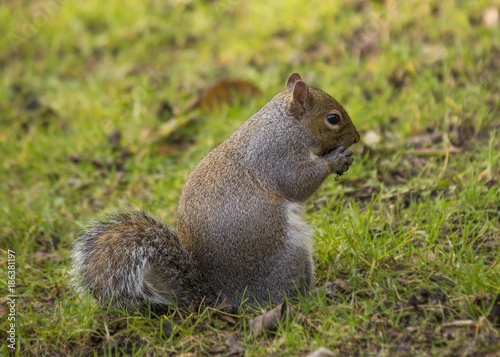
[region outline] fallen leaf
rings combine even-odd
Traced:
[[[229,308],[233,308],[233,303],[232,305],[227,297],[224,297],[224,298],[221,303],[220,303],[214,308],[217,310],[223,311]]]
[[[226,298],[228,297],[224,297],[223,301],[214,308],[211,308],[209,312],[210,316],[214,315],[218,318],[232,325],[238,324],[239,316],[231,313],[229,313],[235,310],[235,306]]]
[[[225,104],[231,105],[238,101],[254,97],[260,94],[260,90],[251,82],[242,80],[221,80],[213,85],[203,92],[203,94],[191,102],[188,106],[186,112],[199,108],[211,111],[215,110],[221,107]]]
[[[229,354],[239,354],[245,351],[245,347],[239,342],[235,335],[231,335],[226,339],[225,343],[229,348]]]
[[[336,285],[347,293],[351,292],[352,290],[352,289],[345,280],[341,279],[342,278],[338,278],[334,280],[334,282]]]
[[[191,301],[191,302],[187,308],[189,309],[187,310],[192,312],[197,311],[197,309],[201,306],[197,304],[193,301]]]
[[[268,311],[261,315],[249,320],[249,326],[252,332],[256,335],[258,335],[264,331],[272,331],[276,329],[281,321],[282,321],[290,314],[292,310],[290,306],[285,302],[272,309],[273,310]]]

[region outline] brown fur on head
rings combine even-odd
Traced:
[[[288,79],[286,85],[286,90],[291,91],[290,104],[290,111],[318,140],[320,147],[315,148],[314,154],[323,156],[341,146],[347,147],[359,141],[360,137],[351,120],[348,114],[340,104],[333,98],[319,89],[311,88],[302,80],[299,74],[293,72]]]

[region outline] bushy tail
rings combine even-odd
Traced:
[[[143,306],[144,303],[158,306],[175,304],[186,305],[194,301],[200,303],[206,293],[192,258],[180,243],[175,233],[163,224],[141,211],[109,215],[105,220],[92,222],[88,228],[75,241],[72,252],[73,266],[71,274],[77,290],[90,292],[104,306],[110,304],[120,307]]]

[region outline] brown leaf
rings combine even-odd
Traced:
[[[191,301],[191,302],[187,308],[188,308],[188,311],[193,311],[191,312],[197,311],[197,310],[199,306],[198,304],[197,304],[193,301]]]
[[[352,289],[346,281],[340,278],[338,278],[334,280],[334,283],[340,288],[347,293],[351,292],[352,290]]]
[[[224,311],[225,309],[232,308],[233,306],[230,302],[228,298],[226,297],[225,296],[221,303],[220,303],[214,308],[217,310]]]
[[[236,325],[238,322],[238,317],[235,316],[230,314],[224,313],[223,314],[222,312],[217,314],[217,317],[222,320],[226,322],[231,325]]]
[[[245,351],[245,347],[239,342],[235,335],[231,335],[226,339],[225,343],[229,348],[229,354],[240,354],[244,352]]]
[[[224,297],[223,301],[214,308],[213,309],[211,308],[209,312],[210,316],[214,315],[218,318],[232,325],[238,324],[239,316],[236,315],[228,312],[229,311],[233,311],[235,307],[234,306],[227,298],[228,297]]]
[[[238,101],[254,97],[260,94],[260,90],[251,82],[242,80],[221,80],[210,87],[199,97],[189,104],[186,111],[188,111],[199,108],[210,111],[213,111],[221,107],[225,104],[231,105]]]
[[[272,331],[276,329],[281,321],[282,321],[292,312],[292,308],[285,302],[284,302],[273,309],[264,313],[264,314],[249,320],[249,326],[252,332],[256,335],[258,335],[264,331]]]

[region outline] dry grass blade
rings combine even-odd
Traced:
[[[320,347],[315,351],[307,355],[307,357],[332,357],[334,356],[333,352],[326,348],[322,347]]]
[[[284,302],[273,309],[268,311],[261,315],[249,320],[249,325],[251,330],[255,335],[259,335],[260,333],[268,331],[272,331],[276,329],[281,321],[282,321],[291,313],[292,309],[288,304],[289,303]]]

